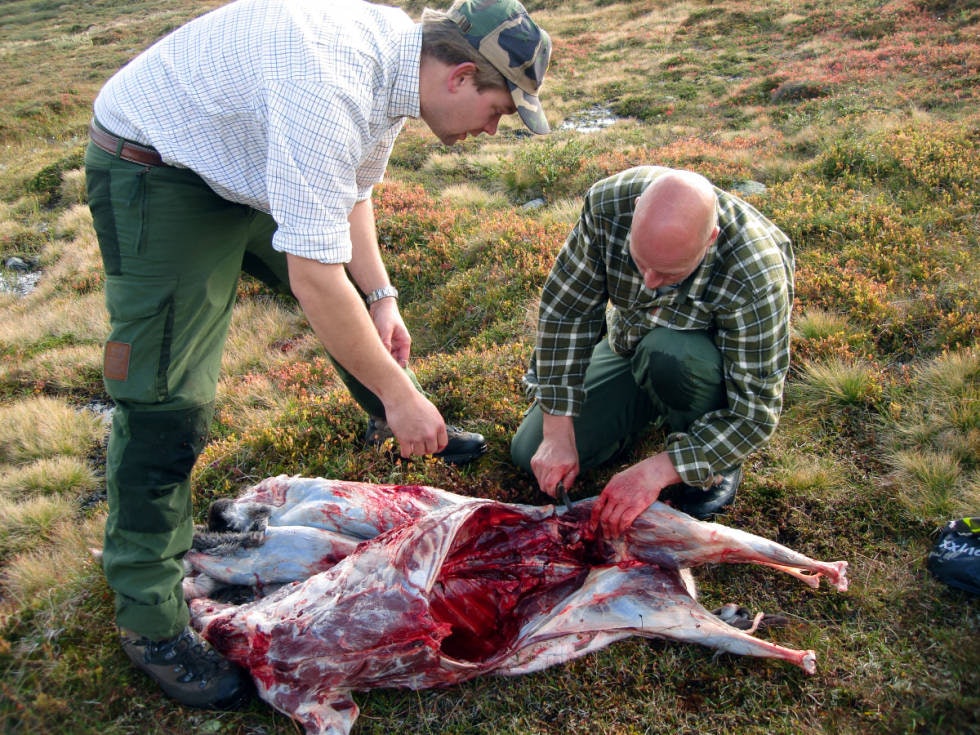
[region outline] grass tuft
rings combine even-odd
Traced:
[[[5,523],[0,528],[0,559],[7,560],[10,556],[45,547],[45,542],[52,542],[58,536],[58,529],[70,519],[76,508],[74,501],[69,497],[33,497],[15,502],[0,497],[0,510]],[[12,566],[8,565],[5,575],[16,575]],[[49,551],[56,554],[64,553],[62,549]]]
[[[871,364],[860,362],[849,362],[841,360],[832,360],[825,362],[811,363],[803,367],[801,380],[793,386],[791,394],[796,401],[806,404],[809,410],[833,412],[856,407],[872,407],[881,399],[883,392],[882,378],[879,370]]]
[[[79,457],[59,455],[36,460],[29,464],[11,467],[0,470],[0,497],[9,500],[16,500],[40,496],[62,496],[70,498],[86,497],[98,491],[101,486],[101,479],[85,459]]]
[[[913,516],[934,525],[941,525],[945,520],[975,513],[980,503],[980,488],[974,483],[973,487],[964,486],[963,469],[957,458],[949,452],[917,451],[902,451],[893,456],[891,462],[895,468],[894,479],[899,499]]]
[[[104,431],[101,419],[93,413],[77,410],[58,398],[38,396],[25,399],[0,407],[0,462],[16,464],[32,461],[55,455],[86,456],[101,439]]]

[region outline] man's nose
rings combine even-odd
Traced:
[[[649,289],[655,289],[664,284],[664,278],[655,272],[646,272],[643,277],[644,286]]]
[[[489,135],[495,135],[499,122],[501,116],[497,115],[493,117],[483,129],[483,133],[484,132]]]

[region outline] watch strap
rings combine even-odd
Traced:
[[[369,306],[382,299],[390,297],[397,299],[399,294],[397,289],[393,286],[387,285],[372,291],[366,295],[365,300],[366,304]]]

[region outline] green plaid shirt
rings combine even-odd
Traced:
[[[587,193],[580,218],[561,250],[542,291],[535,353],[524,382],[529,394],[549,414],[578,416],[584,397],[583,377],[594,347],[606,334],[615,353],[630,357],[642,337],[655,327],[709,331],[723,357],[728,407],[702,416],[684,432],[671,433],[666,442],[673,465],[687,484],[709,486],[714,475],[737,465],[772,436],[781,410],[783,386],[789,365],[789,322],[794,292],[794,258],[789,238],[751,205],[718,189],[720,235],[696,271],[676,287],[646,289],[629,253],[630,230],[636,197],[667,168],[642,165],[597,182]]]

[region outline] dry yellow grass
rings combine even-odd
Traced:
[[[100,441],[104,433],[104,427],[101,417],[92,412],[74,408],[62,399],[44,396],[37,396],[0,405],[0,462],[11,464],[20,464],[58,455],[87,456]]]
[[[46,457],[29,463],[0,467],[0,497],[6,500],[19,501],[34,497],[55,496],[63,496],[67,498],[83,498],[102,489],[103,480],[95,472],[87,458],[74,456],[58,455],[51,457]]]
[[[101,549],[104,521],[100,518],[79,518],[77,511],[67,499],[45,499],[10,506],[0,500],[0,510],[11,512],[14,524],[20,524],[25,534],[29,534],[34,543],[25,543],[25,547],[6,562],[4,576],[4,596],[0,601],[0,626],[4,625],[6,617],[19,609],[56,610],[63,601],[77,593],[76,581],[88,573],[97,561],[93,552]],[[7,552],[9,548],[7,540],[0,533],[0,551]],[[47,540],[45,544],[35,543],[41,538]]]

